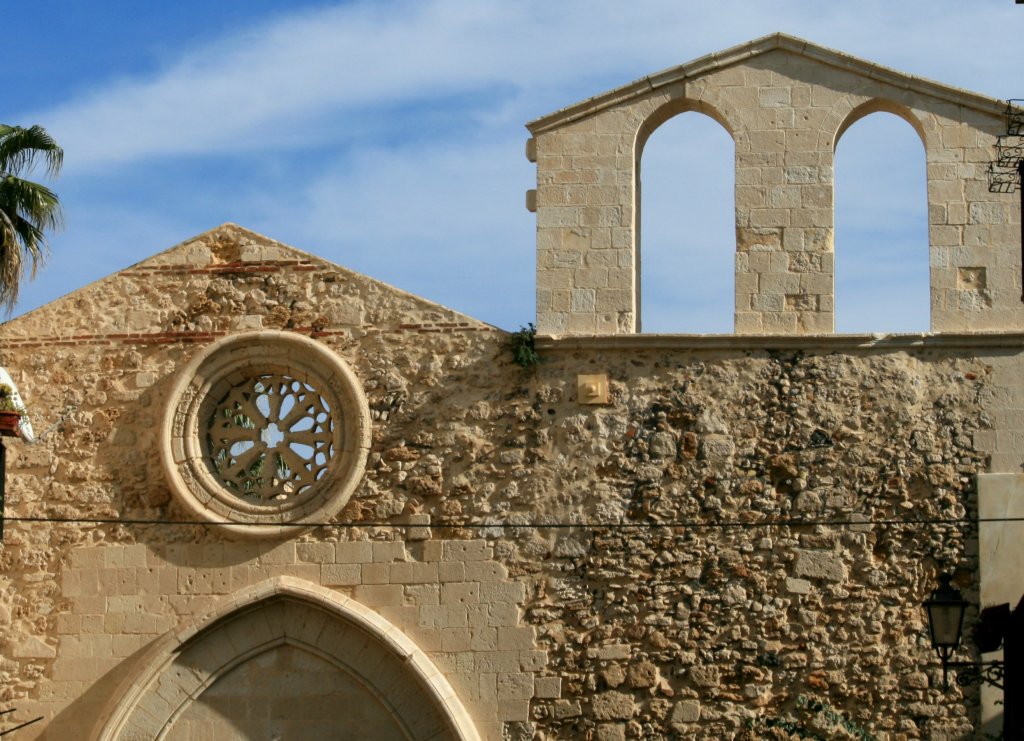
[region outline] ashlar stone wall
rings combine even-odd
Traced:
[[[530,198],[537,215],[537,328],[544,335],[630,334],[640,331],[640,276],[643,251],[639,236],[639,165],[646,139],[662,123],[681,112],[696,111],[716,119],[735,142],[736,223],[735,332],[751,334],[827,334],[834,330],[833,167],[835,147],[848,127],[865,115],[884,110],[905,119],[919,135],[926,156],[932,332],[1016,329],[1024,320],[1021,301],[1019,208],[1012,194],[989,192],[986,170],[995,156],[996,135],[1006,132],[1005,103],[891,70],[778,33],[650,76],[529,123],[528,156],[537,163],[537,188]]]
[[[325,587],[373,611],[408,637],[438,669],[487,737],[500,737],[501,721],[526,721],[532,697],[557,695],[560,679],[535,676],[548,663],[545,653],[536,647],[534,627],[520,623],[520,606],[525,595],[524,584],[509,580],[505,567],[491,558],[493,550],[486,541],[429,539],[377,541],[185,544],[161,546],[152,543],[73,550],[62,576],[60,593],[66,604],[57,621],[59,653],[53,666],[54,675],[63,679],[76,701],[60,710],[47,727],[51,737],[79,737],[88,720],[104,719],[126,686],[134,688],[143,665],[137,656],[161,637],[219,612],[253,588],[281,579]],[[343,695],[317,700],[315,715],[294,714],[283,706],[275,712],[257,698],[232,709],[233,716],[216,712],[221,692],[239,679],[227,673],[220,687],[174,724],[174,737],[203,739],[204,731],[232,717],[246,726],[281,727],[278,731],[313,738],[318,731],[307,724],[314,719],[322,730],[337,722],[338,707],[344,707]],[[272,642],[277,630],[301,646],[330,635],[318,622],[311,633],[301,614],[277,616],[239,628],[244,635],[261,634],[253,643]],[[305,680],[289,675],[289,661],[275,661],[272,654],[259,662],[280,665],[283,688],[275,684],[276,675],[265,667],[249,667],[240,672],[260,671],[264,696],[276,693],[275,703],[300,690]],[[360,666],[354,659],[366,638],[346,644],[339,657],[352,663],[353,685],[373,684],[359,673],[372,673],[388,656],[372,654],[372,666]],[[214,636],[222,663],[240,649],[244,636]],[[369,718],[360,732],[390,727],[393,723],[387,715]],[[418,716],[431,723],[430,708],[417,706]],[[413,682],[394,673],[389,685]],[[412,694],[411,688],[391,691],[401,697]],[[170,702],[171,690],[156,691]],[[304,699],[292,695],[299,707]],[[151,728],[154,738],[162,726]]]

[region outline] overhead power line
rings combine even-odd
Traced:
[[[7,516],[2,519],[9,523],[85,524],[132,526],[207,526],[288,527],[302,529],[328,527],[351,528],[398,528],[421,527],[459,529],[523,528],[528,529],[647,529],[670,528],[699,529],[750,529],[774,527],[829,526],[833,527],[864,528],[876,526],[920,526],[992,523],[1024,523],[1024,517],[888,519],[870,520],[830,519],[772,519],[747,522],[735,520],[704,521],[692,520],[661,522],[501,522],[459,522],[447,521],[424,523],[381,521],[337,522],[312,522],[246,523],[228,520],[180,520],[133,518],[90,518],[43,516]]]

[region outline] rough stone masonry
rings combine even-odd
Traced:
[[[978,477],[1021,471],[1024,441],[1019,293],[1019,217],[1010,199],[981,190],[979,173],[997,127],[997,102],[888,70],[779,35],[650,78],[533,124],[538,163],[538,366],[514,365],[502,331],[228,223],[0,327],[0,351],[40,428],[72,404],[72,417],[39,445],[8,442],[7,513],[7,521],[0,556],[0,702],[18,719],[44,718],[20,732],[25,738],[231,738],[273,733],[309,739],[340,723],[380,738],[592,739],[971,738],[983,722],[977,690],[944,689],[920,605],[945,569],[976,605],[989,567],[979,558]],[[683,109],[721,116],[737,139],[737,292],[752,296],[733,337],[636,336],[630,144]],[[929,155],[934,335],[831,336],[831,154],[835,132],[853,111],[898,110],[919,120]],[[309,338],[351,370],[364,403],[311,422],[340,449],[351,417],[365,414],[370,429],[363,470],[351,490],[289,490],[293,463],[244,457],[256,449],[329,450],[289,420],[283,397],[298,409],[331,380],[241,351],[194,393],[205,399],[193,427],[174,428],[182,373],[221,362],[217,343],[242,335],[274,343],[278,331]],[[160,451],[170,428],[184,441],[179,452],[203,486],[170,482]],[[298,442],[278,443],[226,400],[239,389]],[[289,520],[290,504],[306,496],[341,497],[328,522]],[[225,471],[281,482],[279,497],[257,503]],[[605,378],[608,398],[591,404],[579,376]],[[231,526],[201,514],[209,496],[224,498]],[[272,538],[251,522],[253,507],[281,518]],[[219,434],[231,443],[211,458]]]

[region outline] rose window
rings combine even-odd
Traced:
[[[322,343],[291,332],[261,331],[230,336],[210,345],[182,369],[170,393],[159,450],[170,487],[188,512],[235,533],[254,536],[298,534],[302,526],[326,523],[343,508],[362,478],[370,440],[370,413],[359,381],[347,363]]]
[[[328,464],[333,456],[333,422],[329,405],[316,389],[308,384],[285,375],[263,374],[231,389],[217,404],[208,423],[206,444],[208,459],[221,482],[238,496],[254,503],[271,502],[306,493],[312,485],[326,474]]]

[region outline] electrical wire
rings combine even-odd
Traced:
[[[781,519],[750,522],[734,521],[612,522],[490,522],[476,523],[447,521],[426,523],[412,523],[368,521],[352,522],[324,522],[306,521],[296,522],[250,523],[227,520],[178,520],[131,518],[93,518],[38,516],[3,516],[2,521],[6,523],[34,523],[151,526],[207,526],[286,527],[304,529],[329,527],[346,528],[412,528],[421,527],[455,529],[490,529],[495,528],[546,529],[656,529],[660,528],[713,529],[818,526],[847,527],[951,525],[967,524],[1024,522],[1024,517],[891,519],[873,520],[803,519]]]

